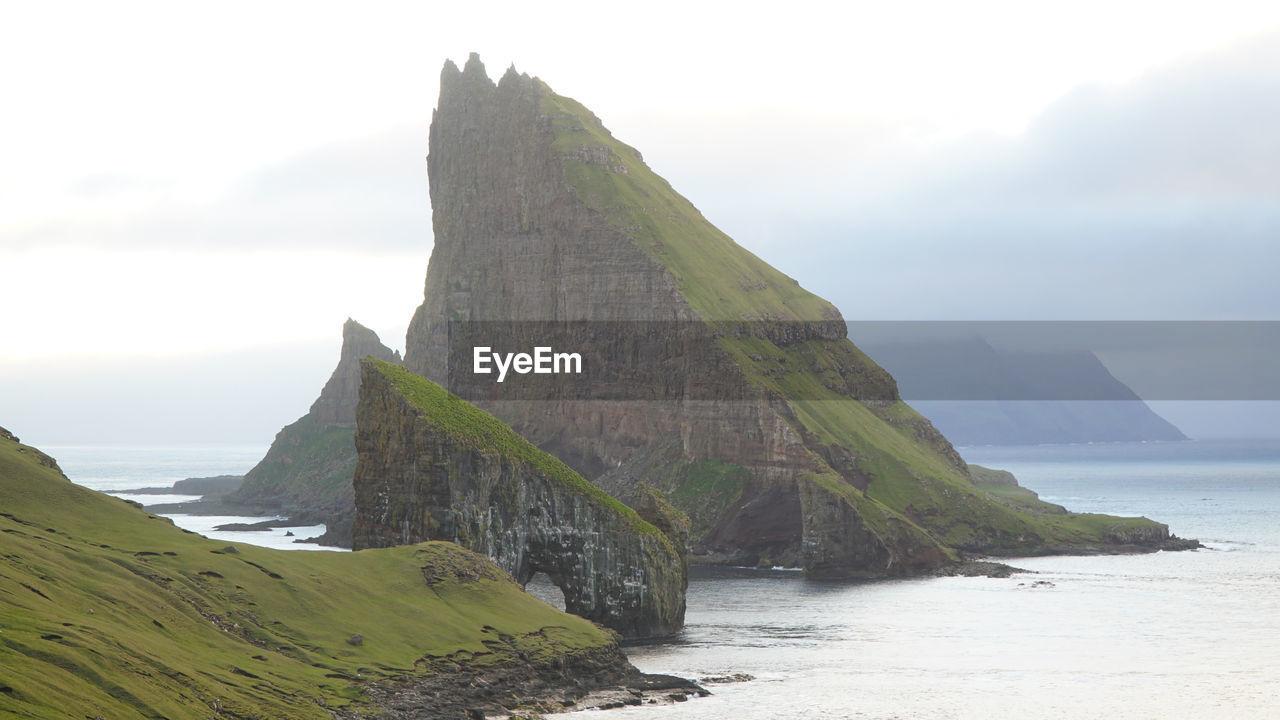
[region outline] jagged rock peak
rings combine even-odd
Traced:
[[[539,95],[549,90],[541,80],[518,71],[513,63],[507,69],[496,84],[490,77],[477,53],[472,53],[461,71],[453,61],[447,59],[441,72],[441,107],[452,104],[462,98],[477,99],[490,97],[497,88],[505,92],[522,91]]]
[[[359,372],[359,361],[367,355],[398,364],[402,361],[399,354],[382,344],[378,335],[349,317],[343,325],[343,341],[339,362],[310,411],[322,424],[353,427],[355,423],[355,411],[358,400]]]

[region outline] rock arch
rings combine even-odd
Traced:
[[[430,381],[389,363],[367,360],[362,365],[356,436],[358,459],[354,480],[356,505],[353,539],[355,549],[446,539],[488,556],[523,585],[537,572],[545,572],[564,593],[567,610],[633,638],[671,635],[683,627],[687,574],[682,554],[663,532],[480,409],[452,395]]]

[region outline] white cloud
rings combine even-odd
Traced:
[[[1275,34],[1154,71],[1122,87],[1082,87],[1051,106],[1017,138],[975,137],[921,154],[901,154],[828,176],[788,175],[783,179],[794,202],[784,211],[757,194],[731,199],[736,207],[756,208],[726,230],[767,257],[786,242],[785,270],[835,302],[852,317],[875,319],[904,318],[1273,318],[1280,305],[1280,292],[1268,276],[1280,260],[1280,133],[1273,122],[1280,114],[1280,34]],[[701,207],[713,220],[723,214],[713,201]]]
[[[291,342],[339,338],[342,322],[350,316],[373,328],[383,328],[385,343],[399,348],[413,308],[420,303],[427,256],[425,252],[372,255],[349,252],[294,251],[180,252],[157,250],[95,251],[55,249],[37,250],[5,259],[6,282],[0,286],[0,306],[10,309],[6,332],[0,338],[0,357],[11,363],[51,357],[85,356],[89,364],[94,356],[174,356]]]

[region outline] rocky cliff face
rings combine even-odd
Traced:
[[[537,449],[492,417],[430,382],[391,364],[367,360],[363,363],[355,440],[359,458],[355,475],[356,517],[352,531],[355,548],[411,544],[427,540],[448,540],[490,557],[522,584],[543,571],[564,591],[566,610],[614,629],[628,637],[669,636],[682,628],[687,580],[684,560],[668,537],[629,508],[607,496],[556,459]],[[652,516],[677,530],[671,514],[654,506]]]
[[[343,327],[343,341],[338,364],[309,410],[319,423],[328,426],[355,428],[356,422],[356,410],[359,398],[360,362],[364,357],[372,357],[385,361],[399,364],[401,360],[399,353],[384,346],[375,332],[348,318]]]
[[[556,335],[569,344],[595,345],[597,360],[613,370],[606,398],[568,394],[529,400],[510,382],[468,397],[618,498],[639,507],[642,486],[654,487],[691,518],[691,549],[706,560],[800,566],[830,576],[909,573],[952,560],[955,549],[998,552],[1042,547],[1060,532],[996,503],[973,487],[963,462],[947,440],[899,398],[894,379],[848,341],[840,312],[726,237],[644,163],[639,152],[615,139],[590,111],[536,79],[509,69],[495,85],[474,54],[462,70],[446,62],[430,137],[429,172],[435,239],[422,306],[415,313],[406,342],[406,367],[446,385],[454,381],[457,327],[493,321],[540,321],[557,324]],[[663,322],[669,329],[642,340],[600,338],[632,321]],[[710,332],[709,340],[691,343],[689,336]]]
[[[332,544],[350,546],[350,524],[354,511],[352,484],[356,460],[353,438],[360,377],[359,363],[363,357],[372,357],[395,363],[400,362],[399,354],[384,346],[375,333],[349,318],[343,326],[343,343],[338,364],[307,414],[279,432],[265,456],[246,476],[240,489],[225,500],[230,503],[274,507],[299,519],[325,523],[329,529],[325,537]]]

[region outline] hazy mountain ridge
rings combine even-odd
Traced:
[[[998,348],[975,336],[967,339],[864,343],[864,349],[895,376],[903,395],[952,441],[964,445],[1009,445],[1020,444],[1186,440],[1184,433],[1151,410],[1131,389],[1111,374],[1097,356],[1088,350],[1022,351]]]

